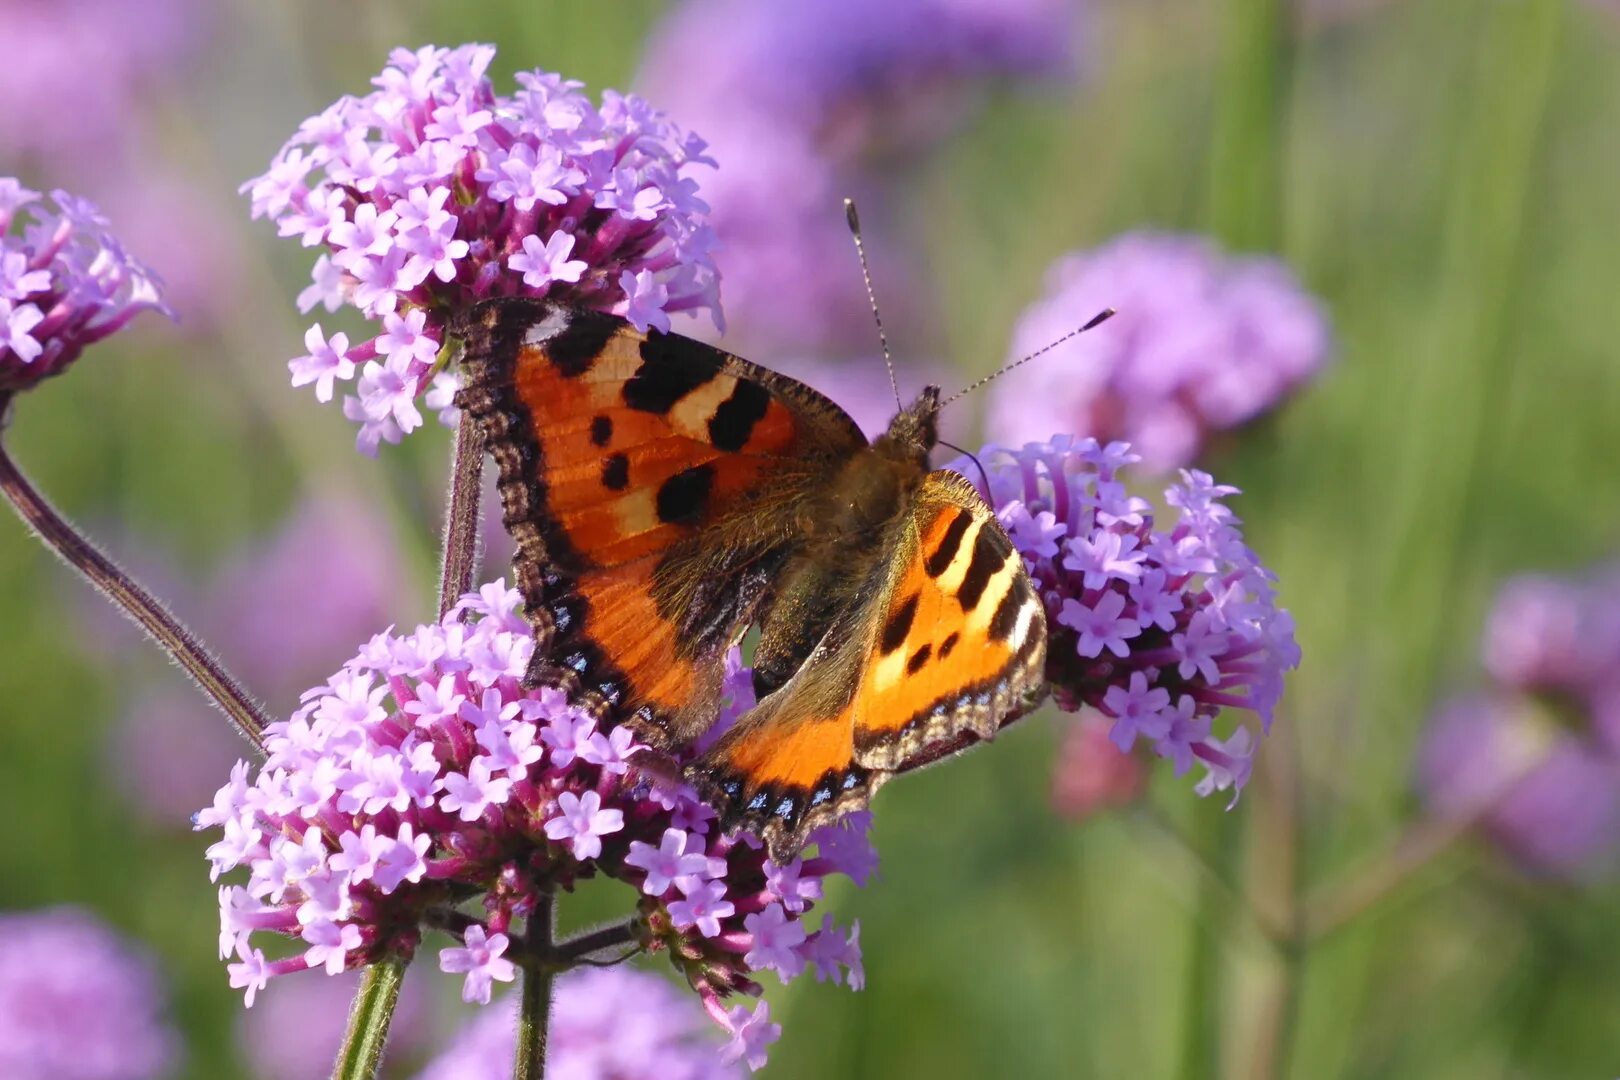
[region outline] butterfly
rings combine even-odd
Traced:
[[[684,774],[729,826],[743,825],[762,837],[779,864],[796,855],[812,829],[859,809],[890,776],[995,734],[1004,720],[1031,703],[1042,678],[1047,631],[1042,606],[1009,537],[968,479],[928,465],[937,437],[938,387],[929,387],[872,443],[834,402],[792,379],[677,333],[640,332],[620,317],[536,299],[506,298],[479,304],[462,324],[464,385],[457,399],[497,464],[505,524],[516,541],[515,574],[537,642],[530,682],[559,680],[658,752],[685,761]],[[694,752],[720,709],[727,652],[757,626],[751,680],[758,700],[710,748]]]

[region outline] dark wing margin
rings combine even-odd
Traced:
[[[516,542],[515,573],[538,644],[531,679],[560,678],[591,697],[614,721],[629,719],[646,740],[665,750],[693,737],[714,708],[724,651],[746,625],[797,541],[794,508],[830,465],[867,445],[857,426],[836,405],[804,385],[679,334],[640,333],[620,317],[531,299],[503,299],[482,303],[461,322],[463,388],[456,399],[495,459],[506,527]]]

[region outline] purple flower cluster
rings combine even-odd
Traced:
[[[961,458],[951,467],[990,489],[985,493],[1024,561],[1046,607],[1050,637],[1046,673],[1055,701],[1066,711],[1090,706],[1113,720],[1109,735],[1120,751],[1128,751],[1141,739],[1182,774],[1196,761],[1206,770],[1196,789],[1202,795],[1232,787],[1234,797],[1248,779],[1254,745],[1250,729],[1240,725],[1224,739],[1213,734],[1213,719],[1225,707],[1253,711],[1268,731],[1286,671],[1298,666],[1291,616],[1276,605],[1274,577],[1243,542],[1238,519],[1222,501],[1238,489],[1217,484],[1203,472],[1186,470],[1164,495],[1179,516],[1169,531],[1157,530],[1152,505],[1126,492],[1119,471],[1139,460],[1127,444],[1060,437],[1015,451],[988,446],[976,462]]]
[[[1579,580],[1537,574],[1514,578],[1504,585],[1486,622],[1482,651],[1489,687],[1446,701],[1435,713],[1419,756],[1417,778],[1426,799],[1435,812],[1452,817],[1478,816],[1489,835],[1530,870],[1574,879],[1612,870],[1620,860],[1620,567],[1608,567]]]
[[[160,297],[157,276],[122,248],[105,218],[91,202],[59,190],[51,193],[49,203],[11,177],[0,177],[0,395],[26,389],[61,371],[77,359],[86,346],[119,330],[141,311],[151,309],[169,313]]]
[[[556,688],[522,688],[534,642],[516,592],[497,582],[467,596],[446,619],[406,634],[380,633],[324,685],[307,692],[294,716],[266,731],[267,758],[254,777],[242,762],[195,824],[224,833],[207,851],[216,878],[240,866],[249,882],[221,887],[221,954],[238,956],[229,975],[249,1000],[274,976],[319,967],[332,974],[390,955],[412,955],[425,927],[448,928],[460,942],[440,951],[441,969],[464,975],[463,998],[487,1003],[493,984],[516,977],[513,919],[528,915],[540,894],[601,873],[629,884],[638,896],[635,944],[666,953],[741,1048],[757,1059],[774,1032],[765,1006],[724,1008],[720,999],[735,992],[760,993],[754,975],[769,969],[785,981],[813,968],[819,978],[862,985],[857,928],[811,927],[804,919],[833,872],[864,882],[875,867],[864,814],[812,834],[819,851],[778,867],[748,833],[719,834],[714,813],[692,790],[635,767],[639,747],[625,728],[606,730]],[[261,930],[302,940],[303,951],[272,961],[250,941]],[[728,714],[750,706],[748,672],[733,664]],[[481,919],[459,910],[480,899]]]
[[[163,1017],[163,997],[156,969],[150,959],[88,913],[71,907],[0,915],[0,1075],[10,1080],[152,1080],[169,1075],[179,1056],[179,1039]]]
[[[622,967],[578,970],[562,976],[557,983],[548,1038],[549,1076],[625,1080],[725,1080],[740,1073],[731,1066],[738,1056],[728,1050],[726,1059],[704,1035],[703,1014],[664,980],[650,973]],[[416,1080],[504,1080],[511,1075],[516,1025],[512,1002],[508,999],[487,1010],[463,1028],[452,1044],[420,1074]]]
[[[1021,359],[1061,339],[1106,307],[1118,311],[1106,324],[1050,350],[993,384],[986,426],[991,439],[1014,444],[1055,431],[1084,431],[1102,440],[1128,440],[1155,470],[1179,467],[1195,460],[1211,436],[1255,419],[1321,370],[1329,360],[1332,342],[1325,313],[1284,264],[1273,258],[1225,256],[1203,237],[1134,232],[1093,250],[1060,258],[1048,272],[1047,295],[1024,313],[1011,340],[1010,360]]]
[[[779,348],[786,343],[824,350],[829,341],[865,349],[872,334],[838,202],[854,194],[869,206],[882,201],[888,186],[880,180],[884,159],[905,161],[955,128],[989,78],[1058,76],[1072,69],[1075,5],[1066,0],[892,0],[882,4],[837,0],[806,4],[783,0],[690,0],[675,10],[652,38],[638,85],[708,137],[722,166],[704,188],[728,268],[727,307],[743,332]],[[905,267],[890,264],[877,267],[891,315],[904,314],[910,292]],[[867,214],[879,227],[894,214]],[[879,258],[896,244],[873,244]]]
[[[368,95],[341,99],[303,124],[262,176],[247,183],[254,215],[274,218],[281,234],[327,250],[314,264],[314,284],[300,295],[299,308],[355,306],[382,331],[363,343],[313,324],[304,340],[308,353],[289,362],[294,386],[313,384],[318,400],[331,401],[336,383],[358,382],[344,401],[345,415],[361,424],[358,445],[368,454],[422,425],[418,397],[447,424],[454,423],[455,374],[443,370],[439,357],[448,317],[480,300],[500,296],[547,296],[622,315],[639,328],[669,329],[670,313],[708,310],[720,327],[719,278],[710,254],[714,241],[690,168],[709,161],[702,140],[674,126],[643,100],[607,91],[600,109],[579,91],[582,85],[542,71],[519,73],[515,95],[498,95],[486,73],[496,50],[483,44],[395,51]]]

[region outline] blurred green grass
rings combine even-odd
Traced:
[[[1526,567],[1577,567],[1620,548],[1620,360],[1614,327],[1620,272],[1620,23],[1595,8],[1558,1],[1401,0],[1279,37],[1271,1],[1097,4],[1094,75],[1070,95],[998,98],[968,135],[917,167],[903,226],[930,257],[948,359],[966,373],[989,369],[1052,257],[1140,225],[1201,230],[1279,251],[1332,308],[1339,363],[1281,415],[1211,464],[1240,487],[1250,542],[1278,572],[1306,654],[1281,711],[1301,753],[1303,878],[1330,882],[1411,818],[1410,757],[1432,700],[1475,670],[1479,618],[1499,576]],[[831,902],[861,922],[869,987],[857,995],[804,980],[771,995],[784,1028],[768,1076],[1260,1076],[1256,1047],[1286,968],[1203,885],[1189,862],[1125,816],[1065,826],[1046,810],[1053,729],[1036,718],[988,750],[890,787],[876,805],[881,879]],[[427,612],[447,439],[434,430],[368,463],[351,453],[347,423],[284,385],[304,324],[291,308],[308,256],[244,221],[239,236],[248,285],[219,331],[188,339],[148,327],[22,403],[9,440],[58,504],[113,540],[157,542],[201,568],[276,521],[300,492],[318,486],[378,501],[412,548],[421,594],[399,598],[401,621]],[[1465,845],[1303,959],[1298,1035],[1282,1075],[1316,1078],[1602,1077],[1620,1072],[1620,900],[1613,887],[1578,890],[1531,884]],[[0,909],[85,902],[160,951],[190,1043],[188,1077],[238,1075],[230,1028],[238,1006],[214,957],[214,901],[197,837],[139,826],[106,781],[104,740],[128,692],[100,669],[69,609],[77,584],[11,524],[0,525],[0,820],[8,820]],[[357,4],[343,17],[316,3],[222,8],[217,46],[191,85],[153,103],[167,146],[227,204],[302,117],[368,78],[392,44],[494,40],[500,72],[545,65],[599,87],[626,85],[660,5],[496,2],[469,6]],[[1231,815],[1160,776],[1154,800],[1234,877],[1274,892],[1284,802],[1262,781]],[[596,889],[572,902],[571,919],[611,915],[614,894]]]

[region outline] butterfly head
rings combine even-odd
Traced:
[[[877,441],[876,445],[880,451],[893,455],[919,455],[925,460],[938,441],[938,415],[940,407],[940,387],[927,385],[914,402],[894,417],[887,430]]]

